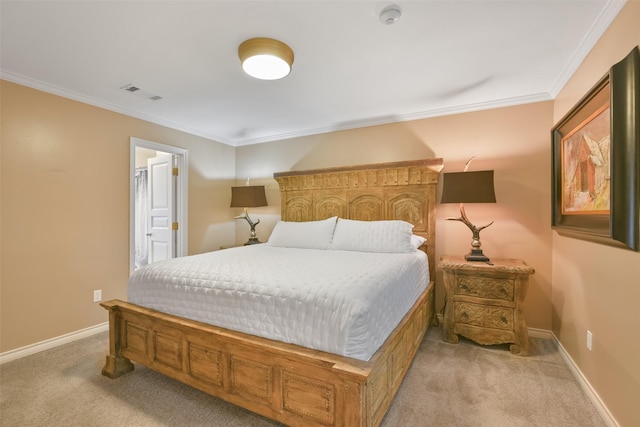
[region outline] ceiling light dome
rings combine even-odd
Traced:
[[[286,76],[290,73],[294,58],[294,54],[291,48],[280,41],[269,38],[253,38],[243,42],[238,49],[239,57],[244,71],[251,76],[259,79],[268,80],[274,80],[282,78]]]

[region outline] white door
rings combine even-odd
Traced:
[[[149,263],[173,258],[175,253],[173,226],[174,222],[173,181],[173,155],[163,155],[148,159],[148,208],[147,227]]]

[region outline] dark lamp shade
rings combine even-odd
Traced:
[[[441,203],[496,203],[494,188],[494,170],[488,170],[486,171],[461,172],[453,173],[445,173],[443,177],[443,190],[441,199]]]
[[[230,207],[239,207],[243,208],[267,206],[267,203],[264,186],[244,186],[242,187],[232,187],[232,198]]]

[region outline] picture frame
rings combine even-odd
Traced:
[[[609,72],[551,129],[552,155],[552,228],[561,235],[633,250],[640,251],[640,65],[640,50],[637,45],[623,60],[612,66]]]

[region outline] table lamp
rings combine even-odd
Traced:
[[[445,173],[443,177],[443,190],[441,199],[441,203],[460,203],[460,217],[451,217],[446,220],[455,220],[463,222],[472,232],[471,251],[464,257],[468,261],[490,262],[490,259],[484,255],[481,248],[480,235],[480,231],[490,226],[493,222],[483,226],[477,227],[470,222],[466,214],[464,207],[464,203],[496,203],[494,188],[494,170],[481,171],[450,173]]]
[[[248,212],[248,208],[255,207],[267,206],[265,190],[265,186],[243,186],[241,187],[232,187],[232,195],[230,207],[240,207],[244,208],[244,213],[241,215],[234,218],[237,219],[245,219],[249,224],[251,230],[249,240],[243,245],[248,245],[261,243],[256,236],[255,227],[260,221],[259,219],[255,222],[250,219]]]

